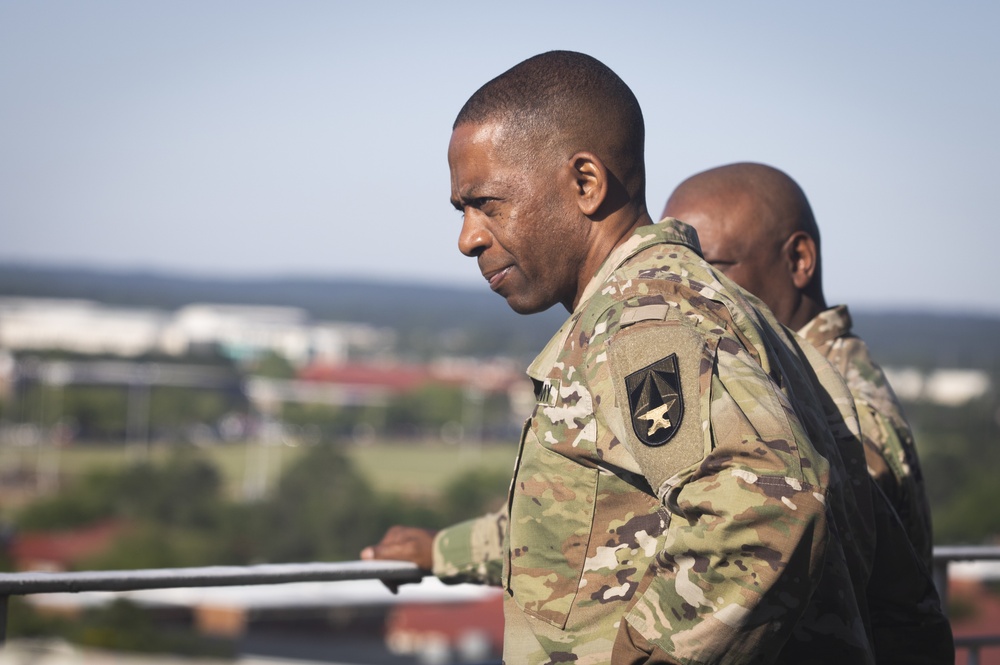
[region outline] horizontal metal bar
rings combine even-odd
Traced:
[[[419,581],[426,575],[412,563],[397,561],[350,561],[333,563],[310,563],[270,564],[241,567],[225,566],[190,568],[67,572],[32,572],[0,574],[0,595],[25,595],[43,593],[96,591],[125,591],[145,589],[276,584],[308,581],[335,581],[369,579],[378,579],[399,584]]]
[[[1000,546],[936,546],[933,550],[934,561],[1000,560]]]
[[[372,579],[398,584],[419,582],[427,575],[410,562],[380,560],[319,563],[268,564],[251,566],[221,566],[189,568],[67,572],[0,573],[0,646],[4,642],[6,623],[7,596],[47,593],[98,591],[129,591],[147,589],[260,585],[313,581],[340,581]],[[933,549],[937,571],[946,575],[948,561],[1000,560],[1000,546],[940,546]],[[980,648],[1000,645],[1000,635],[954,637],[956,649],[969,649],[970,657],[977,655]]]
[[[1000,646],[1000,634],[996,635],[959,636],[953,637],[956,649],[967,648],[977,648],[993,646]]]
[[[123,591],[158,588],[252,585],[274,584],[307,581],[329,581],[367,579],[378,579],[397,583],[418,582],[425,576],[413,563],[394,561],[347,561],[349,562],[270,564],[251,566],[221,566],[188,568],[43,573],[39,572],[11,573],[0,574],[0,595],[25,595],[39,593],[95,591]],[[934,560],[940,564],[951,561],[974,560],[1000,560],[1000,546],[940,546],[934,548]]]

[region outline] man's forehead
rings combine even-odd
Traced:
[[[668,213],[693,227],[697,233],[706,259],[713,260],[734,260],[743,258],[752,250],[758,233],[751,225],[743,224],[737,211],[715,200],[705,200],[697,205],[681,205],[668,209]]]
[[[728,212],[726,206],[716,199],[710,198],[697,199],[683,198],[679,200],[672,199],[666,208],[665,213],[694,227],[700,234],[709,233],[714,235],[720,233],[724,227],[728,225],[727,220]]]
[[[670,215],[694,225],[709,227],[718,232],[743,234],[751,230],[754,225],[752,220],[759,214],[759,203],[750,192],[728,191],[717,193],[707,193],[694,196],[682,196],[676,203],[673,199],[668,203],[667,211]]]
[[[478,184],[500,180],[506,181],[515,173],[523,169],[523,165],[517,164],[501,146],[503,130],[493,125],[460,125],[453,132],[449,148],[448,157],[453,183],[462,188]]]
[[[454,128],[449,145],[449,153],[456,149],[460,149],[468,146],[495,147],[503,140],[505,133],[505,126],[492,120],[480,123],[463,123]]]
[[[461,171],[467,175],[470,170],[479,170],[486,167],[488,163],[492,161],[495,153],[495,141],[489,127],[478,125],[461,125],[453,131],[448,150],[448,161],[454,179],[456,172]]]

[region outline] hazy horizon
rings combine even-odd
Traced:
[[[122,0],[11,0],[0,5],[0,217],[5,233],[0,262],[153,272],[232,279],[299,276],[457,285],[489,292],[474,263],[456,250],[460,216],[448,205],[447,143],[454,114],[478,86],[526,57],[559,47],[591,53],[613,68],[633,88],[646,114],[647,204],[655,219],[674,185],[699,170],[734,161],[761,161],[785,170],[801,184],[811,200],[822,232],[826,299],[867,308],[884,307],[1000,314],[999,274],[991,251],[1000,241],[990,204],[995,159],[1000,153],[1000,88],[993,85],[1000,46],[993,33],[1000,7],[966,0],[954,3],[848,1],[829,6],[764,1],[751,6],[729,0],[707,6],[647,1],[610,6],[586,0],[569,16],[559,6],[513,1],[501,7],[456,2],[364,5],[304,0],[282,3],[228,0],[133,3]]]
[[[492,302],[506,311],[505,303],[484,284],[422,278],[410,280],[396,276],[348,276],[332,274],[269,274],[227,275],[178,271],[170,269],[117,267],[16,262],[0,262],[0,270],[19,270],[80,272],[112,277],[136,277],[222,285],[233,287],[245,284],[301,282],[310,284],[341,283],[361,286],[404,285],[417,289],[458,290],[468,294],[479,293],[484,302]],[[877,314],[926,315],[930,317],[958,316],[1000,321],[1000,312],[983,311],[957,305],[949,306],[884,303],[846,303],[854,313]],[[560,305],[555,305],[547,311],[546,316],[569,316]],[[0,282],[0,297],[28,297],[7,292]],[[286,303],[263,299],[259,304],[266,306],[282,306]],[[42,297],[72,298],[72,296],[37,296]],[[95,302],[108,302],[94,296]],[[829,301],[830,306],[845,303]],[[226,304],[223,300],[215,304]],[[534,315],[517,315],[522,317]]]

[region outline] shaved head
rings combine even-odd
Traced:
[[[527,164],[549,157],[562,159],[581,151],[592,151],[603,161],[617,181],[626,191],[612,198],[643,199],[645,186],[644,161],[644,121],[638,102],[630,88],[610,68],[591,56],[571,51],[550,51],[525,60],[485,84],[471,96],[459,113],[453,126],[494,124],[503,129],[503,148],[512,157]]]
[[[557,303],[573,312],[587,285],[613,250],[627,239],[635,228],[652,222],[646,208],[643,150],[644,128],[642,114],[633,92],[611,69],[589,55],[567,51],[550,51],[525,60],[482,86],[468,99],[455,120],[448,152],[452,205],[464,215],[458,249],[475,260],[492,290],[505,298],[514,311],[525,314],[541,311]]]
[[[767,165],[752,163],[737,163],[711,169],[692,176],[678,186],[668,200],[663,215],[677,218],[693,226],[698,232],[705,258],[733,280],[765,302],[781,322],[794,329],[798,329],[826,307],[821,282],[819,251],[819,233],[809,202],[799,185],[785,173]]]

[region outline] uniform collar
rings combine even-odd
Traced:
[[[849,334],[853,324],[850,314],[846,305],[839,305],[823,311],[815,317],[799,330],[798,334],[816,347],[820,347],[826,343]]]
[[[598,271],[590,280],[584,290],[576,309],[578,311],[592,298],[613,273],[632,257],[647,248],[659,244],[677,244],[689,247],[701,256],[702,252],[697,235],[693,228],[676,219],[668,217],[655,224],[649,224],[638,227],[626,240],[611,252]]]
[[[528,368],[527,373],[532,379],[545,380],[564,345],[566,337],[572,329],[575,316],[601,288],[616,270],[638,253],[652,246],[660,244],[673,244],[685,246],[702,255],[700,244],[696,233],[692,227],[674,218],[667,217],[655,224],[647,224],[639,227],[621,244],[611,252],[595,275],[590,279],[574,311]]]

